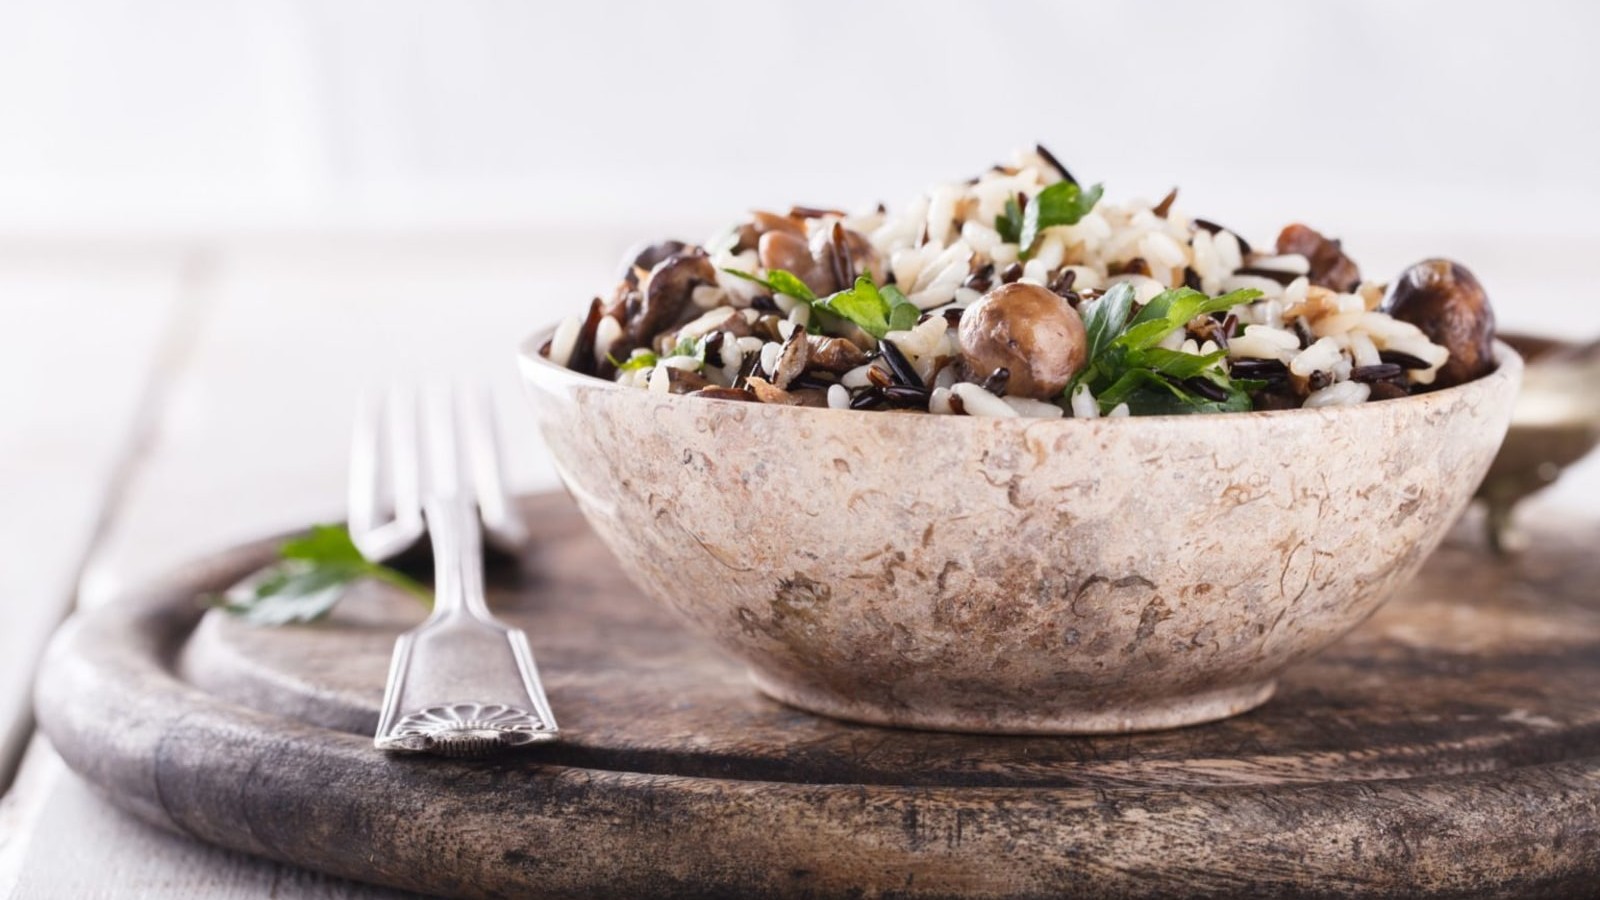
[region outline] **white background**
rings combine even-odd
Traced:
[[[527,0],[152,0],[0,3],[0,236],[139,238],[311,230],[542,235],[555,228],[609,247],[670,231],[694,238],[751,205],[897,203],[933,180],[960,178],[1036,139],[1047,143],[1085,180],[1105,180],[1112,196],[1157,196],[1176,183],[1188,208],[1264,239],[1297,218],[1342,236],[1373,275],[1439,252],[1476,264],[1509,324],[1600,332],[1600,305],[1578,297],[1600,240],[1600,55],[1600,3],[1401,2],[867,3],[538,3]],[[546,317],[583,298],[543,297],[531,318]]]

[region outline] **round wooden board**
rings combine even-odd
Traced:
[[[364,587],[319,625],[262,630],[202,609],[198,600],[270,559],[271,542],[223,554],[71,624],[55,641],[38,686],[39,721],[68,763],[125,808],[152,822],[213,843],[351,878],[451,896],[1357,896],[1565,896],[1600,879],[1600,523],[1538,531],[1531,551],[1511,564],[1492,562],[1474,539],[1449,541],[1405,594],[1322,656],[1286,673],[1277,696],[1260,710],[1225,722],[1148,735],[1081,738],[991,737],[911,732],[838,723],[784,707],[755,693],[737,667],[688,634],[626,582],[563,496],[525,501],[536,541],[519,568],[492,590],[491,604],[527,630],[563,731],[563,741],[483,762],[384,757],[370,746],[393,637],[421,617],[414,600]]]

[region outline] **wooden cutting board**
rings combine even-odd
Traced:
[[[842,724],[786,708],[754,692],[741,672],[630,587],[564,496],[527,499],[535,546],[491,593],[491,604],[529,632],[565,740],[485,762],[385,757],[370,747],[393,637],[422,617],[416,602],[375,587],[357,591],[325,623],[278,629],[257,629],[201,608],[199,599],[269,560],[271,542],[227,552],[74,622],[55,640],[38,687],[38,719],[66,761],[121,806],[158,825],[227,847],[347,877],[449,896],[1281,896],[1570,896],[1600,883],[1600,522],[1547,527],[1520,560],[1497,564],[1468,536],[1449,541],[1405,594],[1325,654],[1288,672],[1276,697],[1258,711],[1220,723],[1138,736],[1027,738],[922,733]]]

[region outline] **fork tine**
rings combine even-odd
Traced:
[[[379,460],[380,429],[383,419],[381,400],[369,393],[363,393],[359,401],[352,437],[348,478],[347,515],[350,534],[359,547],[376,528],[382,511]]]
[[[426,475],[426,493],[431,498],[457,498],[463,496],[453,386],[446,384],[434,384],[426,389],[422,402],[424,464]]]
[[[491,393],[481,388],[469,392],[464,399],[465,414],[463,423],[470,464],[471,476],[484,529],[492,542],[502,550],[513,552],[521,548],[528,539],[526,526],[512,507],[502,473],[498,426]]]
[[[396,521],[420,524],[422,496],[417,415],[418,397],[413,389],[398,387],[391,390],[388,396],[389,447],[391,456],[391,470],[393,505]]]
[[[422,536],[424,529],[421,512],[415,401],[410,392],[396,389],[381,397],[364,396],[358,410],[351,448],[350,482],[348,498],[349,532],[357,547],[368,560],[384,561],[400,553]]]

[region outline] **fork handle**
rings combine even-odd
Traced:
[[[489,611],[485,598],[481,546],[476,510],[470,502],[448,497],[429,501],[424,509],[434,549],[436,580],[434,612],[423,624],[397,639],[375,745],[383,750],[421,752],[450,756],[476,756],[504,746],[517,746],[555,738],[559,733],[523,631],[501,624]]]
[[[485,596],[481,541],[476,511],[468,501],[452,498],[435,498],[425,504],[425,517],[432,544],[435,569],[435,603],[432,619],[441,619],[466,613],[479,621],[498,624],[488,609]]]

